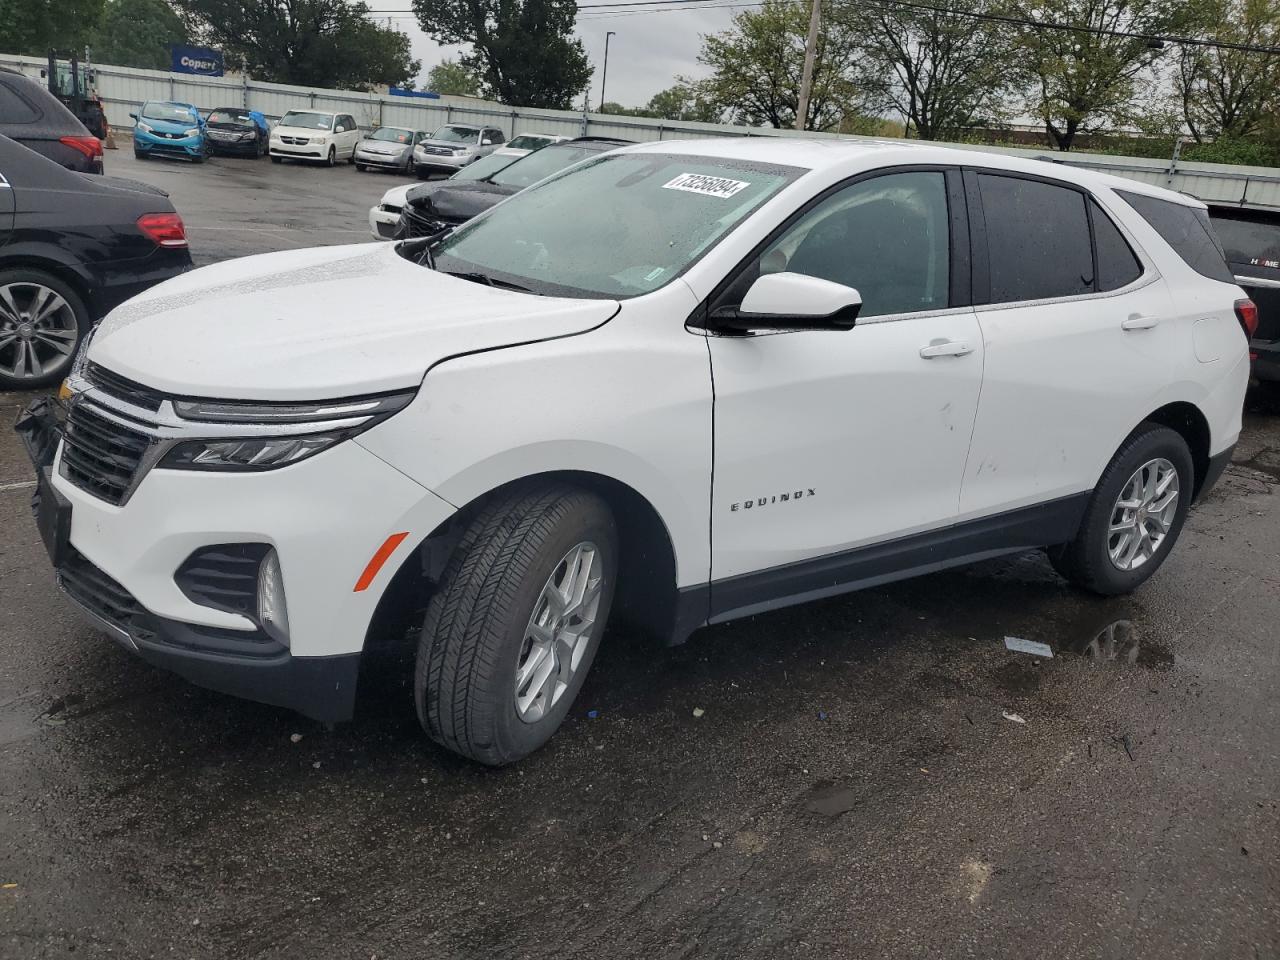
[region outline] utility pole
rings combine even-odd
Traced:
[[[602,84],[600,106],[601,112],[605,101],[605,93],[607,78],[607,70],[609,43],[609,37],[616,35],[616,31],[607,31],[606,35],[603,66],[602,73]]]
[[[811,94],[820,19],[820,0],[813,0],[806,44],[801,84],[799,94],[795,129],[803,131],[806,127],[806,122]]]

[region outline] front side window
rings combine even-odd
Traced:
[[[990,277],[990,301],[996,304],[1080,295],[1094,291],[1094,271],[1091,238],[1084,196],[1079,190],[1035,180],[987,174],[977,176],[986,226]]]
[[[949,305],[950,254],[948,209],[944,173],[933,171],[913,171],[879,176],[853,184],[824,199],[766,249],[758,261],[758,273],[793,272],[821,278],[856,289],[864,302],[859,314],[864,317],[941,309]]]
[[[1128,191],[1116,191],[1130,206],[1134,208],[1191,269],[1205,277],[1233,284],[1234,278],[1226,263],[1225,256],[1205,209]]]
[[[281,119],[280,126],[326,131],[331,129],[335,119],[332,115],[307,111],[289,111]]]
[[[431,139],[437,141],[470,144],[476,144],[479,139],[480,131],[474,128],[450,125],[439,128],[432,135]]]
[[[624,298],[655,291],[685,270],[761,204],[805,171],[799,168],[710,157],[645,153],[600,155],[516,195],[451,234],[436,247],[436,268],[447,272],[482,273],[543,293],[573,296]]]

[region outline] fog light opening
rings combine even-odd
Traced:
[[[265,632],[275,640],[287,647],[289,646],[289,624],[282,572],[277,552],[271,548],[263,559],[259,568],[258,585],[258,621]]]

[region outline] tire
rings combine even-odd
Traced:
[[[336,147],[331,146],[330,150],[327,157],[326,164],[328,167],[332,167],[336,166]]]
[[[356,163],[355,167],[358,172],[366,172],[367,168],[364,164]]]
[[[1112,459],[1091,496],[1078,533],[1072,541],[1049,548],[1049,557],[1056,570],[1072,583],[1098,595],[1110,596],[1132,592],[1160,567],[1177,541],[1187,514],[1194,489],[1195,473],[1191,452],[1182,436],[1170,428],[1146,421],[1130,435]],[[1134,522],[1133,530],[1164,531],[1158,543],[1151,549],[1155,537],[1148,537],[1140,564],[1124,570],[1124,545],[1137,546],[1124,538],[1124,532],[1111,533],[1113,520],[1123,521],[1146,513],[1127,508],[1122,511],[1120,501],[1134,502],[1145,494],[1130,487],[1141,467],[1159,462],[1169,464],[1176,475],[1177,497],[1162,513]],[[1120,564],[1112,559],[1112,548],[1121,548]],[[1153,471],[1148,470],[1142,477],[1152,481]],[[1154,500],[1157,507],[1169,490]]]
[[[141,160],[146,158],[147,154],[145,152],[135,148],[133,152],[134,152],[135,159]]]
[[[474,518],[462,537],[429,604],[417,654],[414,690],[418,717],[426,733],[445,748],[487,765],[496,766],[519,760],[542,746],[562,723],[586,676],[607,621],[618,570],[616,525],[608,508],[598,497],[570,486],[521,487],[493,501]],[[599,573],[598,599],[589,629],[572,655],[578,662],[564,673],[556,667],[571,662],[552,655],[547,670],[553,679],[534,697],[539,677],[537,650],[561,650],[558,630],[540,631],[551,642],[539,646],[529,632],[533,618],[552,615],[546,600],[556,578],[568,578],[574,567],[568,561],[585,545],[595,546],[589,573]],[[520,667],[533,670],[522,691],[516,689]]]
[[[283,162],[283,158],[278,156],[270,156],[271,162],[275,164],[279,164]]]
[[[57,383],[65,376],[81,340],[91,325],[89,313],[79,294],[60,278],[35,268],[17,267],[0,271],[0,287],[19,308],[19,316],[13,316],[7,306],[7,300],[0,298],[0,378],[0,389],[33,389]],[[28,316],[25,309],[38,307],[37,297],[43,297],[44,310],[36,317]],[[42,368],[40,373],[34,373],[37,365]],[[7,341],[10,334],[16,335],[12,341]],[[57,301],[50,300],[49,295],[57,296]]]

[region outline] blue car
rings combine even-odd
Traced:
[[[133,136],[135,157],[143,158],[155,155],[177,156],[200,162],[206,157],[208,149],[205,133],[205,124],[196,107],[190,104],[168,101],[146,101],[138,113],[129,114],[136,122]]]

